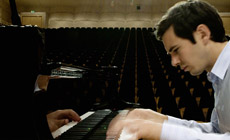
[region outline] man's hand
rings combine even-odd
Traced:
[[[81,119],[80,117],[74,110],[70,109],[65,109],[63,110],[59,110],[52,112],[48,114],[47,115],[47,120],[49,127],[50,131],[52,132],[56,130],[62,126],[70,122],[68,121],[70,120],[74,121],[78,121],[78,123]]]

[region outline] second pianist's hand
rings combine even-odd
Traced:
[[[52,135],[54,139],[61,135],[68,130],[74,126],[78,124],[78,122],[76,122],[72,121],[56,130],[57,131],[52,132]],[[86,113],[81,116],[80,115],[81,121],[83,120],[94,113],[93,111],[90,111]]]

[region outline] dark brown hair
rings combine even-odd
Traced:
[[[193,37],[193,33],[196,29],[198,25],[203,24],[207,25],[211,32],[211,40],[215,41],[216,42],[222,42],[226,41],[225,33],[225,29],[224,29],[222,20],[219,15],[217,9],[208,3],[204,1],[198,0],[187,0],[189,1],[184,1],[176,3],[175,5],[171,7],[157,24],[156,27],[156,34],[158,39],[161,40],[163,35],[170,26],[173,26],[175,34],[179,37],[183,38],[188,39],[192,42],[195,43],[195,41]]]

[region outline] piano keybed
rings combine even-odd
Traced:
[[[106,134],[107,128],[111,120],[119,113],[118,111],[104,110],[97,110],[89,116],[74,126],[70,128],[59,136],[54,139],[59,140],[105,140],[106,138]]]

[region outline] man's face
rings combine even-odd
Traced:
[[[190,74],[194,76],[197,75],[201,74],[205,69],[206,68],[208,63],[207,52],[202,44],[202,42],[203,41],[199,40],[199,35],[194,33],[194,37],[196,41],[196,42],[194,45],[190,40],[181,38],[175,35],[173,27],[171,26],[165,33],[162,37],[163,42],[166,50],[171,56],[171,62],[173,66],[180,66],[180,68],[186,72],[190,72]]]

